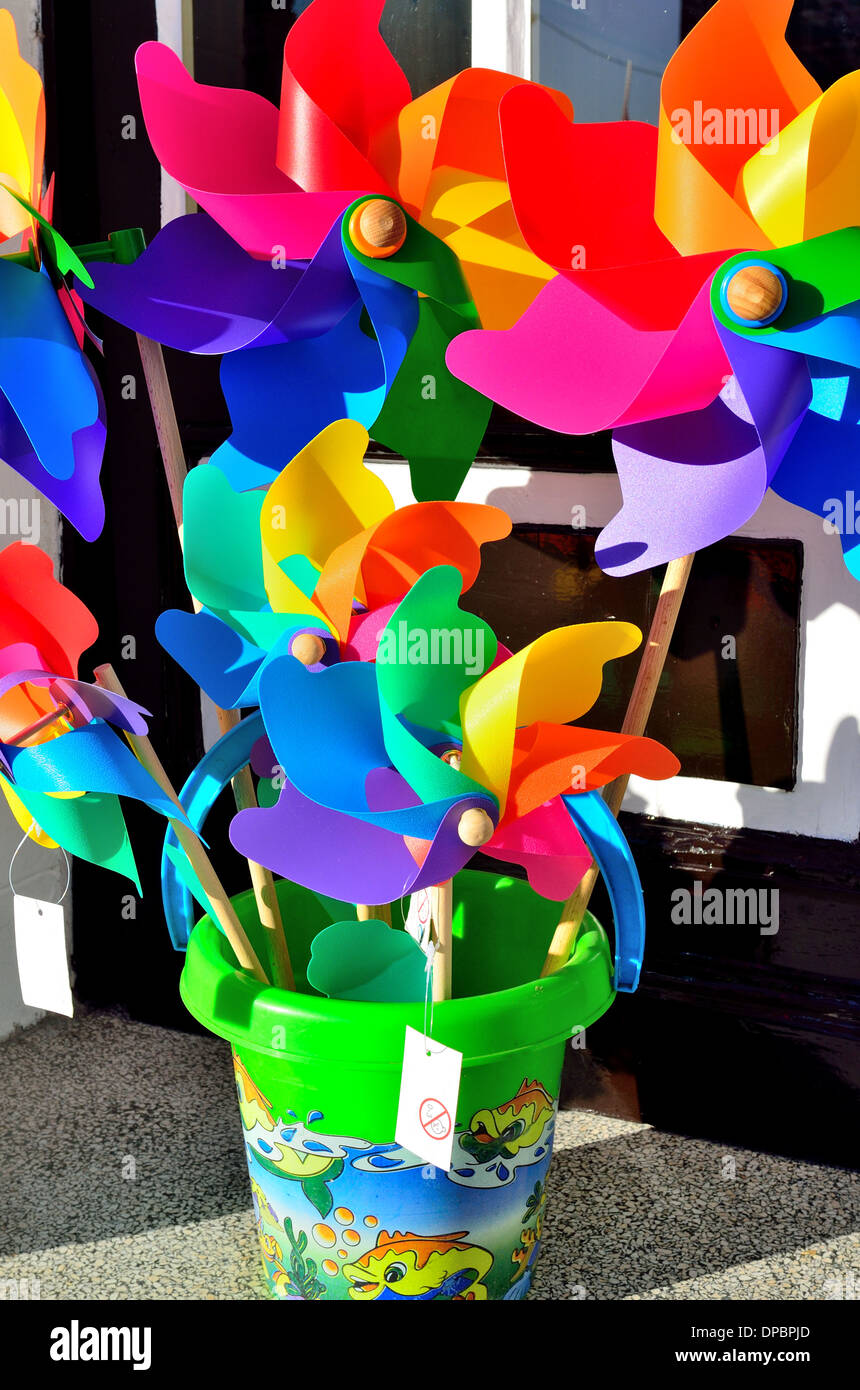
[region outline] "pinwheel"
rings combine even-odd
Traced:
[[[578,128],[539,92],[527,88],[507,95],[500,110],[506,163],[515,212],[528,244],[560,271],[509,332],[469,332],[452,343],[447,360],[456,375],[508,407],[553,429],[575,433],[611,428],[624,505],[597,542],[597,559],[609,574],[632,573],[688,554],[733,532],[756,511],[768,487],[819,515],[849,490],[854,431],[850,387],[854,366],[849,230],[858,217],[860,74],[851,74],[823,94],[783,38],[792,0],[718,0],[671,59],[663,81],[659,130],[632,123]],[[858,571],[853,531],[843,541],[853,573]],[[540,119],[545,138],[535,144],[523,132]]]
[[[45,122],[44,96],[39,74],[20,57],[13,18],[6,10],[0,11],[0,168],[0,292],[0,456],[60,510],[87,539],[94,539],[103,528],[104,508],[98,481],[105,440],[104,406],[98,382],[81,350],[82,319],[77,300],[66,287],[65,279],[73,270],[82,284],[92,283],[80,260],[50,224],[52,186],[42,195]]]
[[[397,510],[385,484],[363,464],[369,436],[358,422],[343,420],[332,423],[295,456],[266,492],[237,493],[216,464],[192,469],[184,488],[184,559],[189,590],[201,607],[194,615],[172,609],[160,617],[156,629],[160,642],[222,708],[233,709],[257,704],[259,675],[269,660],[289,650],[314,669],[344,659],[375,659],[377,636],[396,605],[420,573],[443,561],[457,566],[466,588],[477,578],[482,543],[507,536],[511,521],[495,507],[449,502],[420,503]]]
[[[382,443],[409,459],[416,498],[454,497],[479,447],[489,415],[488,400],[451,375],[444,364],[447,344],[466,329],[512,323],[554,271],[527,248],[511,211],[498,123],[499,101],[523,80],[492,71],[468,70],[411,103],[405,78],[377,32],[383,0],[314,0],[286,37],[281,111],[250,93],[199,85],[163,44],[144,44],[136,58],[142,106],[153,146],[163,165],[207,210],[170,223],[134,266],[89,266],[96,287],[80,291],[89,303],[150,338],[187,351],[225,353],[220,376],[234,431],[214,457],[239,490],[267,484],[293,455],[329,422],[345,415],[358,420]],[[569,114],[569,101],[558,93],[546,93],[554,108]]]
[[[95,619],[78,599],[54,578],[51,558],[34,546],[16,543],[0,553],[0,787],[23,831],[42,846],[62,845],[68,852],[126,875],[140,886],[118,796],[140,799],[165,816],[176,816],[176,809],[110,726],[137,735],[146,734],[145,711],[131,700],[77,679],[79,656],[99,635]]]
[[[559,798],[573,789],[587,792],[627,769],[658,778],[672,776],[679,766],[673,755],[653,741],[565,726],[560,721],[582,717],[598,697],[604,662],[636,649],[640,632],[626,623],[585,624],[548,633],[521,652],[494,665],[498,645],[486,623],[458,608],[463,578],[451,566],[437,566],[416,581],[383,630],[376,663],[348,662],[312,674],[290,655],[271,661],[260,677],[260,703],[266,730],[286,780],[274,808],[239,813],[230,827],[233,845],[297,882],[336,897],[381,904],[450,878],[483,846],[492,856],[524,866],[534,887],[546,897],[564,898],[588,865],[588,855]]]

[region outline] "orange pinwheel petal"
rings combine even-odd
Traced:
[[[419,503],[404,507],[335,548],[324,567],[313,598],[345,641],[355,596],[371,610],[402,598],[418,577],[436,565],[450,565],[459,570],[466,590],[475,582],[480,566],[480,549],[483,543],[508,536],[512,525],[506,514],[495,507],[479,504],[440,501]]]
[[[772,245],[748,211],[741,184],[743,168],[758,147],[770,141],[772,112],[776,112],[780,130],[822,92],[783,37],[794,0],[718,0],[682,43],[668,65],[662,82],[655,213],[658,226],[683,255],[740,246],[762,250]],[[714,121],[743,118],[747,112],[766,116],[767,130],[752,132],[759,137],[753,141],[746,125],[739,139],[715,128],[708,134],[709,113],[715,113]]]
[[[502,825],[526,815],[537,806],[560,794],[598,789],[621,775],[634,774],[654,780],[665,780],[679,771],[679,761],[671,751],[655,740],[582,727],[539,722],[516,732],[507,804]]]

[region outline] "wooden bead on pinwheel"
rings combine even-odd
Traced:
[[[770,319],[776,315],[782,305],[785,295],[783,283],[773,271],[762,265],[749,265],[741,268],[733,275],[726,287],[725,293],[728,306],[737,317],[747,322],[754,323]]]
[[[349,222],[349,237],[360,252],[372,258],[387,258],[399,251],[405,243],[408,227],[406,216],[400,206],[388,199],[374,198],[363,203],[354,210]]]
[[[492,819],[486,811],[477,807],[473,807],[464,812],[458,821],[458,835],[463,843],[473,848],[479,848],[485,844],[492,838],[495,829]]]
[[[291,654],[307,667],[318,663],[323,659],[326,649],[323,639],[317,634],[309,632],[304,632],[296,635],[292,641],[290,648]]]

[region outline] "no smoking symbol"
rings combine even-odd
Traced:
[[[450,1115],[446,1107],[439,1101],[433,1098],[423,1100],[419,1108],[419,1120],[424,1131],[434,1140],[441,1141],[447,1138],[451,1132],[452,1123]]]

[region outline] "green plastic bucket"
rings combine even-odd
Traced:
[[[451,1172],[436,1169],[394,1143],[405,1026],[425,1027],[421,1004],[374,1004],[329,999],[316,994],[304,979],[313,935],[330,922],[354,917],[354,909],[283,881],[277,886],[297,983],[296,993],[261,985],[240,970],[224,936],[207,916],[192,930],[180,987],[184,1003],[200,1022],[232,1045],[243,1130],[264,1269],[277,1298],[425,1301],[523,1298],[528,1288],[540,1239],[562,1061],[567,1040],[603,1014],[612,1001],[612,959],[604,929],[588,914],[567,965],[552,977],[537,979],[558,918],[558,905],[540,898],[522,881],[466,869],[454,881],[454,999],[433,1006],[432,1037],[464,1054]],[[261,957],[267,950],[251,892],[233,899],[238,914]]]

